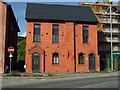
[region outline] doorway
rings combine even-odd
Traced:
[[[35,73],[40,73],[40,57],[39,53],[34,53],[32,56],[32,72]]]
[[[89,53],[89,71],[91,72],[95,72],[95,68],[96,70],[95,65],[95,56],[92,52],[90,55]]]

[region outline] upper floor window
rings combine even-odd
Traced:
[[[52,63],[54,64],[58,64],[59,62],[59,54],[57,53],[53,53],[52,58]]]
[[[59,41],[59,25],[57,24],[53,24],[52,27],[52,42],[54,43],[58,43]]]
[[[84,26],[82,27],[83,31],[83,43],[88,43],[88,26]]]
[[[40,24],[34,24],[34,42],[39,42],[40,40]]]
[[[84,64],[84,54],[82,53],[81,52],[78,56],[78,64]]]

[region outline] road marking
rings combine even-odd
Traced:
[[[92,88],[96,86],[103,85],[105,87],[106,87],[105,84],[111,83],[115,81],[108,81],[110,82],[98,83],[100,84],[89,85],[82,87],[78,87],[81,88],[88,88],[92,87]]]

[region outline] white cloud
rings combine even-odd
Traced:
[[[19,33],[18,36],[25,37],[26,37],[26,32],[22,33]]]

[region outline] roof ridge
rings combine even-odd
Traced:
[[[51,4],[39,3],[26,3],[29,4],[39,5],[43,5],[54,6],[60,6],[73,7],[78,7],[87,8],[91,8],[89,7],[83,6],[73,5],[69,5],[57,4]]]
[[[79,6],[63,5],[51,4],[47,4],[31,3],[27,3],[26,17],[24,18],[27,20],[37,20],[46,21],[44,20],[53,21],[58,20],[58,21],[62,20],[60,21],[69,21],[84,22],[90,22],[97,23],[98,21],[93,12],[91,8],[89,7]]]

